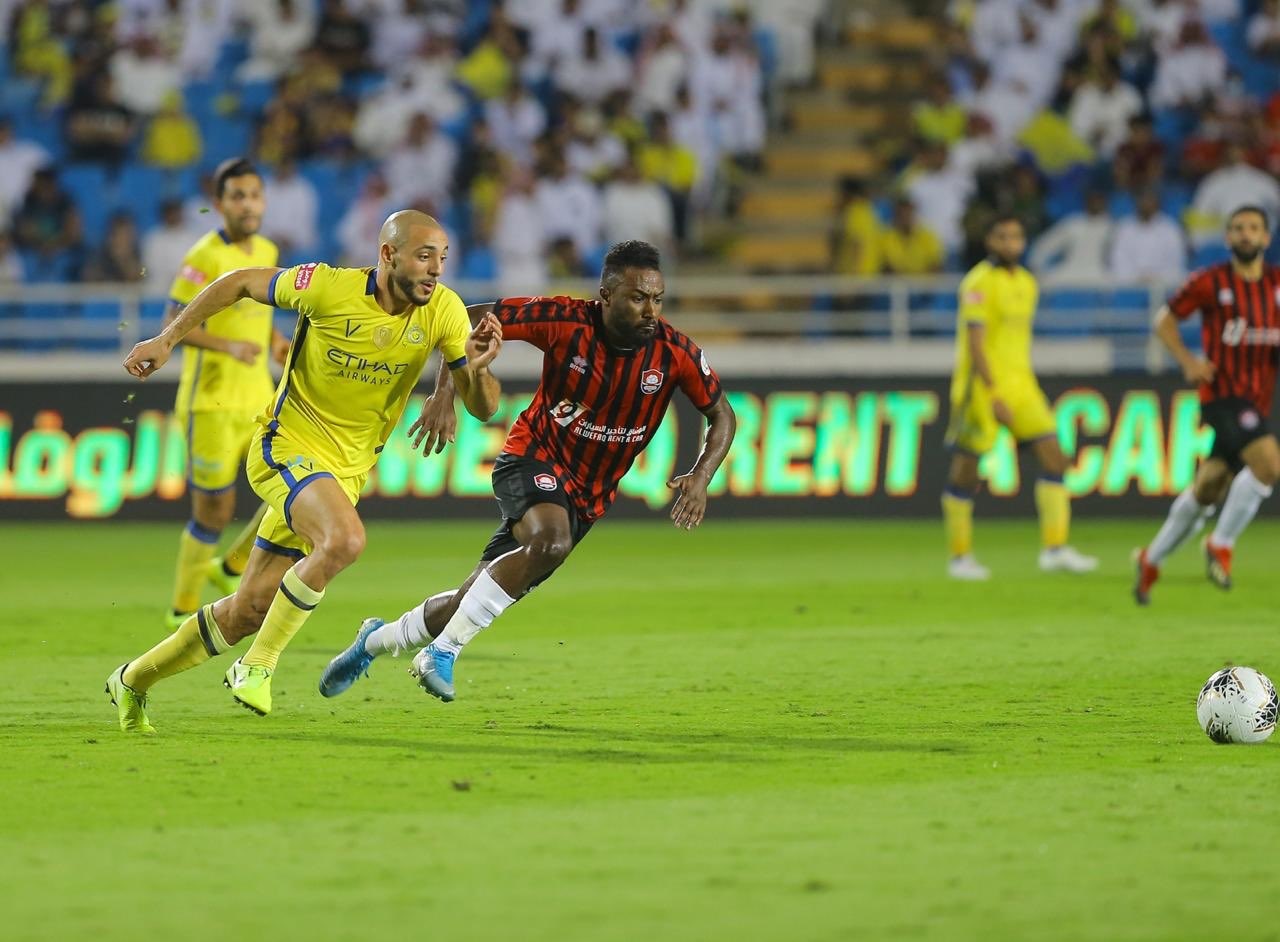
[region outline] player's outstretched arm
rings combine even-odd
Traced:
[[[727,455],[736,431],[736,416],[726,397],[722,396],[705,412],[709,424],[703,448],[692,469],[668,482],[668,487],[677,492],[670,516],[675,526],[688,530],[697,527],[704,519],[707,501],[707,489],[713,476]]]
[[[167,323],[159,335],[136,344],[124,362],[125,371],[143,380],[165,364],[175,346],[197,326],[215,314],[238,301],[247,298],[266,304],[273,304],[270,294],[271,279],[281,269],[273,268],[245,268],[226,273],[207,286],[175,317]]]
[[[1161,308],[1156,317],[1154,324],[1154,333],[1178,363],[1186,380],[1191,383],[1206,383],[1212,381],[1215,371],[1215,366],[1207,360],[1192,353],[1183,342],[1177,320],[1167,305]]]
[[[434,392],[425,400],[420,414],[407,431],[412,440],[411,449],[416,450],[421,447],[424,456],[441,453],[448,443],[456,442],[456,428],[457,424],[454,402],[455,388],[450,370],[442,355]]]
[[[227,354],[244,363],[252,365],[257,359],[262,347],[252,341],[232,340],[214,335],[207,331],[203,325],[196,325],[182,338],[181,343],[186,346],[211,350]],[[178,318],[184,309],[182,305],[171,302],[166,309],[163,320],[162,329]]]
[[[473,329],[466,342],[467,364],[456,371],[456,386],[466,408],[474,416],[482,421],[487,421],[496,413],[499,403],[501,388],[497,379],[488,368],[502,347],[502,326],[492,313],[487,313]]]

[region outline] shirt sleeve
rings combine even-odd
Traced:
[[[180,306],[184,306],[190,303],[198,293],[202,290],[220,274],[216,263],[210,253],[199,247],[193,247],[183,259],[182,267],[172,283],[169,292],[170,301]]]
[[[970,274],[962,281],[959,292],[959,306],[960,322],[967,324],[971,323],[984,324],[989,323],[989,288],[981,272]]]
[[[722,394],[721,380],[708,362],[705,352],[691,341],[686,340],[687,346],[682,347],[679,357],[681,365],[678,375],[679,387],[699,411],[705,412],[719,400]]]
[[[1169,309],[1178,319],[1183,320],[1200,310],[1207,309],[1210,299],[1208,295],[1210,280],[1206,272],[1198,272],[1185,282],[1179,290],[1169,299],[1168,304]]]
[[[503,328],[503,340],[523,340],[545,351],[552,347],[559,317],[570,301],[567,297],[535,297],[531,298],[504,298],[495,303],[494,313]]]
[[[269,283],[268,296],[270,303],[277,307],[291,309],[308,318],[315,316],[322,308],[326,288],[331,281],[333,269],[323,263],[311,262],[278,271]]]
[[[447,309],[444,313],[444,323],[438,343],[438,347],[450,369],[457,369],[467,364],[466,342],[471,330],[470,321],[461,298],[453,294],[449,299]]]

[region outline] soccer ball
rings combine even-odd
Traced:
[[[1201,690],[1197,700],[1197,718],[1202,729],[1215,743],[1260,743],[1269,738],[1275,729],[1280,704],[1275,687],[1267,677],[1254,669],[1245,666],[1220,669],[1210,677]]]

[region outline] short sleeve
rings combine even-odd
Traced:
[[[697,409],[704,412],[709,409],[720,399],[722,392],[721,382],[717,374],[711,367],[704,351],[687,338],[679,348],[681,367],[678,373],[678,382],[681,389]]]
[[[1186,281],[1181,287],[1168,301],[1168,308],[1180,320],[1186,319],[1201,309],[1207,309],[1211,301],[1210,292],[1210,279],[1207,272],[1198,272]]]
[[[183,259],[182,267],[172,283],[169,292],[170,300],[175,304],[182,306],[189,304],[199,292],[217,277],[219,273],[216,263],[209,252],[200,247],[194,247]]]
[[[325,291],[331,280],[333,269],[323,263],[310,262],[277,271],[270,281],[268,293],[269,302],[276,307],[292,309],[309,318],[315,315],[322,305]]]
[[[445,309],[442,313],[442,326],[437,345],[450,369],[457,369],[467,364],[466,343],[471,328],[465,305],[457,295],[450,295]]]
[[[564,297],[535,297],[531,298],[505,298],[495,302],[494,313],[503,328],[503,340],[523,340],[545,351],[551,349],[558,324],[571,299]]]
[[[966,324],[971,323],[986,324],[989,320],[989,312],[990,290],[983,272],[975,272],[968,275],[961,283],[958,300],[960,321]]]

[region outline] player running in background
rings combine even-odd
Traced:
[[[234,595],[204,606],[161,643],[114,671],[107,683],[123,730],[151,731],[145,707],[149,690],[159,680],[198,665],[257,631],[252,647],[227,670],[224,681],[237,701],[262,716],[271,711],[271,677],[282,650],[323,598],[329,581],[355,561],[365,545],[365,530],[354,508],[369,471],[398,421],[431,351],[439,348],[469,412],[484,421],[496,410],[501,389],[487,367],[501,347],[501,329],[490,315],[473,330],[460,297],[439,282],[448,248],[446,235],[434,219],[414,210],[391,215],[382,227],[377,267],[346,270],[312,262],[289,269],[249,268],[228,273],[203,290],[159,336],[136,345],[125,361],[126,371],[143,379],[162,366],[186,332],[240,298],[297,310],[300,315],[284,375],[251,443],[247,467],[251,485],[268,505],[242,581]]]
[[[188,482],[192,499],[191,518],[181,535],[172,601],[165,623],[174,630],[198,608],[206,579],[225,596],[233,593],[243,572],[266,505],[261,506],[220,558],[214,558],[220,535],[233,518],[236,499],[235,484],[257,425],[254,419],[270,396],[273,383],[267,367],[266,349],[282,364],[289,341],[273,328],[273,309],[246,297],[218,313],[183,337],[183,365],[175,405],[175,419],[185,431],[188,457]],[[213,177],[214,201],[223,226],[196,241],[184,258],[182,268],[172,283],[165,323],[173,321],[204,286],[226,272],[249,266],[273,267],[279,255],[275,244],[258,234],[265,206],[262,179],[253,165],[243,158],[232,158],[218,166]]]
[[[986,580],[991,574],[972,554],[973,502],[980,485],[978,460],[995,445],[1000,424],[1008,428],[1020,447],[1032,450],[1042,470],[1034,489],[1043,542],[1038,565],[1044,571],[1090,572],[1097,567],[1097,559],[1083,555],[1068,545],[1071,501],[1063,479],[1068,463],[1060,448],[1054,414],[1034,374],[1031,361],[1032,325],[1038,302],[1037,280],[1019,263],[1026,246],[1025,228],[1016,216],[997,216],[988,230],[986,242],[989,256],[968,273],[960,285],[955,369],[951,386],[951,411],[946,439],[952,458],[942,506],[949,551],[948,573],[953,579]]]
[[[525,340],[544,351],[542,377],[531,403],[516,420],[494,467],[491,481],[504,520],[483,551],[477,566],[460,588],[435,595],[388,624],[374,617],[363,622],[352,645],[329,664],[320,681],[320,693],[331,698],[343,692],[365,673],[375,656],[428,645],[414,658],[412,671],[425,691],[447,702],[454,698],[453,667],[460,650],[480,631],[559,567],[615,499],[619,482],[656,431],[677,386],[709,420],[704,447],[690,471],[668,482],[676,497],[670,516],[678,528],[693,529],[703,520],[709,482],[729,450],[736,427],[735,417],[702,350],[661,317],[665,288],[658,251],[646,242],[630,241],[614,245],[605,258],[598,301],[565,298],[508,299],[468,309],[475,314],[495,313],[506,339]],[[452,400],[449,377],[442,372],[435,398]]]
[[[1280,351],[1280,269],[1263,261],[1270,242],[1269,220],[1261,208],[1244,205],[1229,216],[1225,236],[1231,260],[1196,272],[1157,314],[1154,331],[1179,364],[1187,381],[1198,384],[1202,420],[1215,431],[1211,455],[1200,465],[1194,482],[1173,501],[1167,519],[1151,543],[1138,553],[1134,596],[1139,605],[1147,605],[1162,561],[1190,535],[1198,531],[1220,501],[1222,514],[1204,546],[1208,579],[1222,589],[1230,589],[1233,546],[1280,476],[1280,446],[1266,422],[1272,403]],[[1178,322],[1199,311],[1204,357],[1192,355],[1181,339]]]

